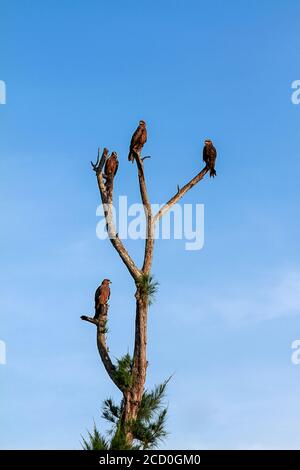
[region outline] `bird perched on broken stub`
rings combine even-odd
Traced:
[[[130,148],[128,158],[128,160],[132,162],[133,163],[137,155],[140,155],[140,153],[143,147],[147,140],[147,132],[146,125],[145,121],[141,120],[140,119],[139,124],[139,125],[133,135],[130,144]]]
[[[109,284],[112,282],[108,279],[104,279],[101,284],[96,290],[95,295],[95,314],[94,319],[97,320],[103,311],[110,297],[110,289]]]
[[[203,150],[203,160],[206,164],[210,171],[210,177],[215,177],[217,174],[215,170],[215,164],[217,156],[217,152],[215,147],[210,139],[205,139],[205,144]]]
[[[118,169],[119,164],[118,157],[116,152],[112,152],[111,156],[107,159],[105,164],[104,171],[103,175],[106,181],[106,189],[108,193],[112,193],[113,185],[113,181]]]
[[[116,152],[112,152],[111,156],[106,160],[106,162],[104,170],[104,177],[106,178],[115,176],[117,172],[119,164],[118,157]]]

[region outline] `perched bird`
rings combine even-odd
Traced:
[[[95,314],[94,319],[98,319],[101,312],[102,306],[107,304],[108,299],[109,301],[110,295],[110,289],[109,284],[112,282],[108,279],[104,279],[101,284],[96,290],[95,295]]]
[[[215,170],[215,163],[217,156],[217,152],[211,140],[207,139],[206,141],[205,139],[205,144],[203,150],[203,159],[210,171],[210,177],[215,177],[217,174]]]
[[[118,168],[119,164],[118,157],[116,152],[112,152],[111,156],[107,159],[104,170],[104,176],[107,178],[112,177],[112,178],[116,175]]]
[[[130,144],[130,148],[128,158],[129,161],[134,162],[134,157],[135,159],[136,155],[140,153],[143,147],[147,140],[147,132],[146,125],[145,121],[141,120],[140,119],[139,124],[139,125],[133,135]]]
[[[111,156],[107,159],[104,170],[104,174],[103,175],[106,181],[105,186],[106,184],[106,189],[109,197],[113,196],[112,195],[113,189],[113,181],[118,169],[119,163],[116,152],[112,152]]]

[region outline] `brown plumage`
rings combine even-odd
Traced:
[[[111,177],[113,178],[116,174],[118,169],[119,163],[118,159],[117,154],[116,152],[112,152],[111,156],[107,159],[104,170],[104,176],[107,178]]]
[[[207,139],[206,141],[205,139],[205,144],[203,150],[203,159],[210,171],[210,177],[215,177],[217,174],[215,170],[215,164],[217,156],[217,152],[211,140]]]
[[[103,175],[106,181],[106,189],[109,197],[113,196],[112,195],[113,189],[113,184],[114,178],[117,172],[119,164],[116,152],[112,152],[111,156],[107,159],[104,170],[104,174]]]
[[[101,312],[102,306],[107,304],[108,299],[109,301],[110,295],[110,289],[109,284],[112,282],[108,279],[104,279],[101,284],[96,290],[95,295],[95,314],[94,319],[98,319]]]
[[[135,158],[138,153],[139,155],[143,147],[147,140],[147,132],[146,125],[145,121],[141,120],[139,121],[139,125],[138,127],[134,133],[131,140],[129,153],[128,158],[129,161],[134,162],[134,158]]]

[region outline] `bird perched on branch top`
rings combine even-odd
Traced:
[[[117,154],[116,152],[112,152],[111,156],[107,159],[104,170],[104,176],[107,178],[111,177],[113,178],[116,174],[118,169],[119,163],[118,159]]]
[[[108,279],[104,279],[101,284],[96,290],[95,295],[95,314],[94,319],[98,319],[103,305],[106,305],[110,297],[110,289],[109,284],[112,282]]]
[[[112,152],[111,156],[107,159],[104,170],[104,174],[103,175],[106,180],[106,188],[107,192],[110,197],[112,196],[113,188],[113,184],[114,178],[117,172],[119,164],[116,152]]]
[[[210,139],[206,139],[208,140],[205,140],[205,144],[203,150],[203,159],[210,171],[210,177],[215,177],[217,174],[215,170],[215,163],[217,156],[217,152],[215,147]]]
[[[146,125],[145,121],[141,120],[139,121],[139,125],[138,127],[134,133],[131,140],[129,154],[127,159],[133,163],[136,156],[136,155],[140,153],[143,147],[147,140],[147,132]]]

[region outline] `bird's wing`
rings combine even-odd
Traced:
[[[206,164],[207,162],[207,155],[206,148],[204,145],[203,152],[203,160]]]
[[[140,140],[140,142],[143,146],[147,141],[147,129],[145,128],[142,129],[142,134]]]
[[[107,301],[109,297],[109,292],[110,290],[108,286],[104,286],[101,293],[101,299],[100,297],[101,303],[105,304]]]
[[[138,126],[138,127],[134,133],[131,140],[130,146],[130,150],[132,150],[137,143],[139,143],[139,141],[142,135],[143,131],[142,127],[140,126]]]
[[[99,297],[101,296],[102,286],[100,286],[96,289],[95,294],[95,302],[97,305]]]
[[[213,145],[212,148],[212,157],[215,162],[217,155],[217,151],[215,147]]]
[[[118,170],[119,165],[119,161],[117,159],[115,166],[114,176],[115,174],[116,176],[116,174]]]

